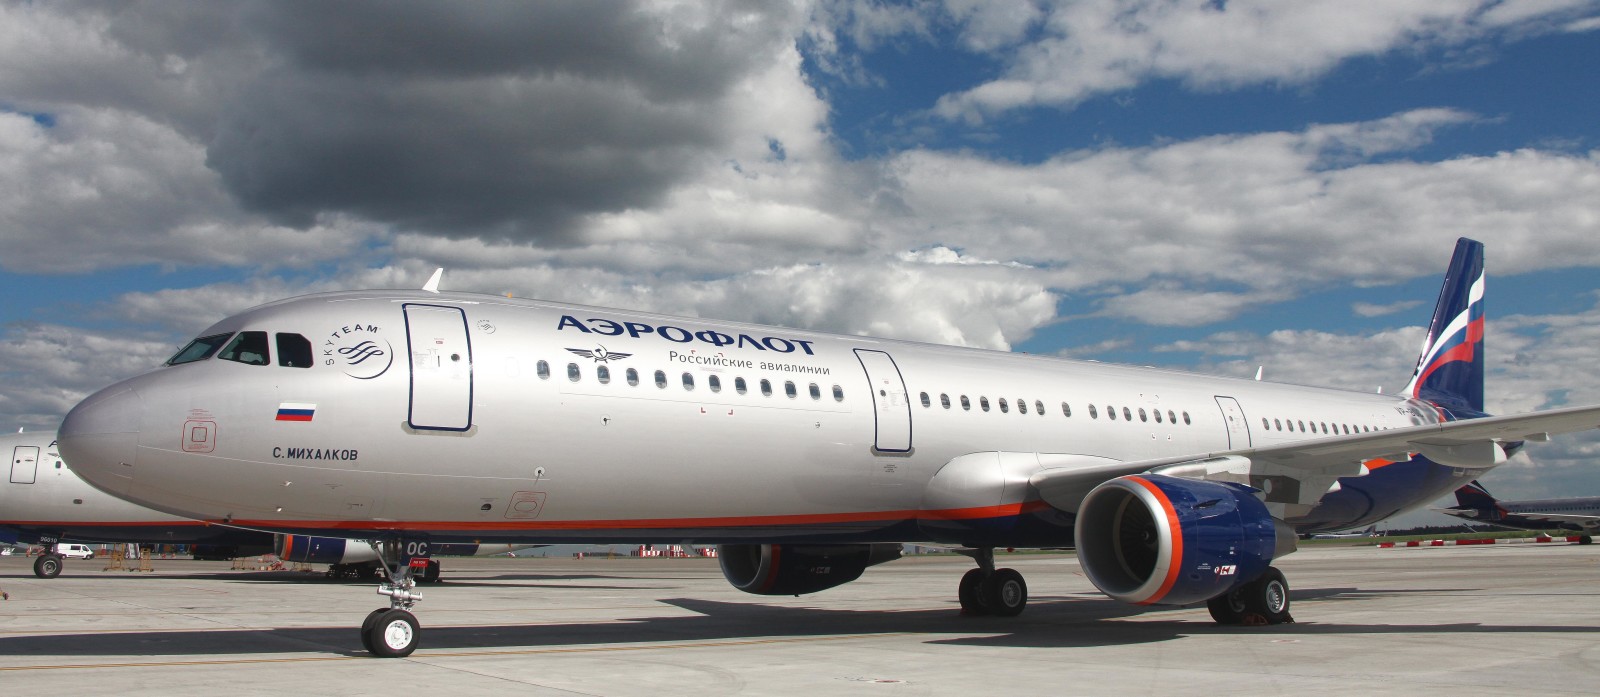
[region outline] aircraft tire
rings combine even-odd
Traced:
[[[38,578],[45,579],[49,579],[57,577],[61,573],[63,566],[63,562],[62,558],[54,554],[47,553],[37,558],[34,563],[33,568],[34,573]]]
[[[1583,545],[1588,545],[1593,543],[1593,538],[1589,535],[1581,535],[1579,538],[1578,544]]]
[[[1002,617],[1012,617],[1018,615],[1025,609],[1027,602],[1027,586],[1021,574],[1013,569],[1003,568],[996,570],[985,579],[979,589],[979,595],[990,614]]]
[[[988,574],[981,569],[974,568],[968,571],[962,578],[958,587],[958,597],[963,615],[981,616],[990,614],[988,609],[984,604],[980,595],[980,589],[985,578]]]
[[[1282,572],[1273,567],[1269,567],[1261,577],[1246,585],[1243,595],[1246,609],[1249,613],[1259,614],[1268,624],[1279,624],[1293,621],[1289,613],[1290,605],[1289,586]]]
[[[402,658],[410,655],[418,645],[420,634],[420,626],[414,616],[408,611],[397,609],[391,609],[378,616],[371,626],[363,632],[365,640],[370,644],[369,650],[372,655],[383,658]]]
[[[1245,589],[1251,584],[1245,584],[1208,600],[1207,605],[1209,611],[1215,622],[1220,625],[1236,625],[1242,622],[1248,610],[1244,599]]]
[[[440,583],[440,577],[441,563],[437,560],[429,560],[422,575],[421,582],[432,584]]]
[[[389,611],[389,608],[378,608],[369,613],[364,620],[361,630],[361,639],[364,649],[371,653],[376,653],[372,643],[372,628],[380,616]]]

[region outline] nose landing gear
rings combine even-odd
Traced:
[[[431,567],[437,575],[437,566],[429,560],[427,542],[396,540],[386,540],[372,543],[382,562],[387,578],[377,589],[377,593],[390,598],[390,607],[373,610],[366,618],[361,629],[362,645],[374,656],[388,658],[407,657],[416,649],[420,638],[420,625],[410,609],[423,599],[421,593],[415,590],[414,571],[426,573]]]

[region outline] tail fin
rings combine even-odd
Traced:
[[[1497,507],[1497,500],[1479,482],[1475,480],[1456,490],[1455,494],[1458,504],[1457,508],[1467,508],[1494,511]]]
[[[1460,237],[1447,272],[1417,367],[1405,392],[1412,396],[1448,408],[1482,414],[1484,403],[1484,268],[1482,243]]]

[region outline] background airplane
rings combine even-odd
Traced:
[[[9,477],[0,487],[0,543],[41,544],[47,551],[34,560],[34,574],[41,578],[55,578],[64,569],[65,559],[54,550],[57,543],[77,542],[93,544],[189,545],[195,558],[228,558],[273,553],[286,562],[330,564],[329,576],[375,577],[380,566],[378,555],[367,541],[340,538],[283,535],[199,522],[138,506],[95,489],[64,466],[56,449],[56,433],[40,432],[0,435],[0,451],[11,455]],[[458,544],[443,546],[435,552],[441,556],[487,556],[535,546]],[[436,582],[441,566],[435,561],[422,570],[423,582]]]
[[[1309,539],[1347,539],[1377,537],[1379,536],[1375,523],[1362,530],[1344,533],[1317,533],[1309,535]]]
[[[1217,622],[1289,622],[1288,583],[1271,561],[1293,551],[1297,534],[1367,525],[1419,507],[1500,464],[1527,442],[1600,425],[1600,406],[1496,417],[1483,414],[1483,245],[1463,238],[1456,247],[1412,382],[1402,394],[1382,395],[480,295],[436,292],[437,276],[421,291],[366,291],[310,295],[264,305],[215,323],[159,369],[101,390],[72,409],[62,427],[62,453],[94,486],[159,510],[275,533],[377,538],[390,576],[378,591],[391,599],[362,625],[362,643],[379,656],[406,656],[418,645],[412,570],[426,567],[433,544],[477,541],[717,543],[723,572],[735,588],[757,594],[807,594],[855,580],[870,566],[897,558],[902,541],[967,546],[978,564],[956,586],[964,610],[1010,617],[1024,610],[1028,587],[1015,570],[995,568],[995,547],[1075,547],[1086,577],[1111,598],[1140,605],[1206,603]]]
[[[1507,528],[1542,531],[1557,530],[1581,533],[1580,544],[1591,544],[1593,535],[1600,530],[1600,497],[1578,497],[1553,499],[1511,501],[1499,501],[1475,480],[1456,490],[1457,506],[1435,510],[1458,518]]]

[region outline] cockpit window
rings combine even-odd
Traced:
[[[217,356],[221,360],[226,360],[238,362],[250,365],[269,365],[268,341],[267,333],[263,331],[245,331],[238,334]]]
[[[208,359],[223,345],[232,334],[228,333],[199,337],[192,341],[167,361],[166,365],[175,365]]]
[[[300,334],[288,333],[276,333],[276,345],[279,365],[285,367],[310,368],[313,360],[313,353],[310,341]]]

